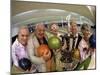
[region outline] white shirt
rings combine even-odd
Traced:
[[[89,46],[85,40],[83,39],[82,39],[79,44],[78,49],[79,47],[81,57],[81,61],[83,61],[91,54],[89,53],[87,54],[85,50],[84,52],[84,48],[87,48],[88,50]]]
[[[72,50],[73,40],[73,38],[70,38],[70,46],[69,50]],[[74,36],[77,37],[76,39],[75,37],[75,41],[74,48],[75,48],[78,40],[78,33]],[[70,34],[67,35],[70,36]]]

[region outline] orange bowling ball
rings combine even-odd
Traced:
[[[37,48],[38,56],[43,56],[44,53],[48,54],[48,53],[50,50],[47,45],[43,44],[41,45]]]

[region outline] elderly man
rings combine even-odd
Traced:
[[[29,58],[27,52],[27,47],[26,49],[27,45],[29,34],[28,28],[25,26],[23,26],[19,28],[18,37],[17,39],[16,37],[16,39],[12,46],[12,58],[14,66],[19,67],[20,69],[18,62],[20,59],[25,58]]]
[[[47,52],[49,53],[42,55],[44,56],[38,57],[37,48],[42,44],[46,44],[47,46],[47,36],[45,34],[45,27],[43,23],[38,23],[37,25],[36,23],[35,32],[31,35],[30,36],[28,43],[28,50],[29,56],[32,62],[36,64],[37,66],[38,71],[41,72],[47,72],[46,64],[46,60],[49,59],[47,58],[51,56],[50,52]]]
[[[64,42],[66,40],[67,49],[70,51],[74,49],[78,48],[79,42],[80,42],[82,38],[79,33],[78,28],[76,21],[72,20],[71,19],[70,25],[70,29],[69,33],[64,35],[64,40],[65,38]]]
[[[72,20],[71,19],[70,26],[70,33],[68,33],[67,37],[68,35],[67,42],[69,38],[69,50],[74,50],[72,49],[78,48],[79,42],[80,42],[82,38],[79,33],[78,28],[76,21]]]
[[[72,56],[74,55],[75,51],[75,49],[78,50],[77,52],[80,53],[79,51],[78,48],[79,42],[80,42],[82,38],[79,33],[77,24],[75,20],[71,20],[70,23],[70,29],[69,33],[68,33],[63,36],[62,35],[64,43],[66,46],[65,45],[65,49],[62,50],[62,54],[61,61],[65,63],[66,61],[66,64],[65,65],[68,65],[63,67],[64,70],[72,70],[68,67],[67,66],[70,66],[71,68],[73,64],[72,63],[73,61]],[[66,41],[66,44],[65,43]],[[80,59],[80,56],[79,57]],[[78,57],[77,56],[77,58],[78,58]],[[67,63],[68,63],[69,64],[67,64]]]

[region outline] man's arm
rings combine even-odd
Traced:
[[[33,63],[38,64],[44,64],[45,62],[43,58],[41,57],[39,57],[35,56],[35,55],[34,51],[35,53],[35,48],[34,47],[32,38],[30,38],[28,42],[28,47],[27,45],[28,51],[28,53],[30,58]]]

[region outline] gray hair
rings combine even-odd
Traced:
[[[18,31],[18,35],[22,29],[26,29],[29,33],[28,27],[26,26],[20,26]]]
[[[51,30],[51,27],[55,25],[56,28],[59,29],[59,27],[57,23],[51,23],[49,27]]]
[[[39,27],[44,27],[45,28],[44,24],[42,23],[37,23],[35,26],[35,30]]]
[[[89,30],[90,32],[90,28],[89,24],[85,23],[83,23],[81,29],[82,30]]]

